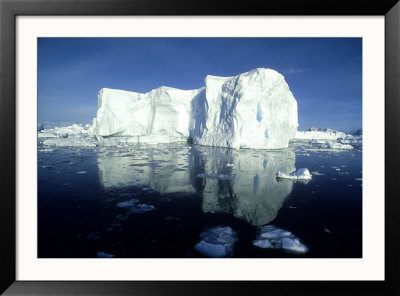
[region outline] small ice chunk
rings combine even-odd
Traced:
[[[88,172],[85,171],[78,171],[77,174],[84,174]]]
[[[266,239],[259,239],[261,240],[256,240],[252,243],[256,246],[260,248],[273,248],[275,247],[271,244],[270,240]]]
[[[265,231],[260,234],[261,239],[262,238],[271,239],[277,239],[281,237],[286,237],[291,235],[292,234],[288,231],[285,231],[281,229],[275,228],[277,229],[267,230],[263,230]]]
[[[208,257],[215,258],[226,257],[227,254],[225,246],[221,244],[216,244],[208,243],[204,241],[202,241],[195,245],[195,249],[199,252]]]
[[[279,171],[279,172],[276,173],[276,177],[278,178],[282,178],[298,180],[309,180],[313,177],[307,168],[301,168],[297,170],[292,172],[288,175]]]
[[[260,248],[266,248],[281,249],[281,248],[285,251],[295,253],[305,253],[308,251],[308,247],[301,243],[300,239],[298,238],[289,231],[282,229],[276,227],[272,225],[267,225],[259,227],[259,233],[257,239],[253,241],[253,245]]]
[[[39,152],[49,153],[54,152],[54,149],[49,148],[46,148],[42,149],[38,149],[38,153]]]
[[[138,204],[129,208],[129,212],[132,214],[142,214],[147,212],[152,211],[156,209],[153,205],[139,204]]]
[[[117,203],[117,205],[115,206],[122,208],[126,208],[130,207],[139,202],[139,200],[137,199],[133,199],[126,201]]]
[[[310,173],[313,175],[321,176],[325,174],[323,174],[318,171],[314,171]]]
[[[332,233],[331,232],[329,229],[325,228],[324,227],[324,232],[328,233]]]
[[[218,227],[211,228],[200,234],[201,241],[195,245],[195,249],[199,252],[205,256],[214,258],[223,257],[230,257],[233,252],[233,246],[236,240],[236,234],[230,227],[224,226],[216,226]]]
[[[108,253],[102,252],[97,252],[98,259],[99,258],[112,258],[115,256],[113,255]]]
[[[296,238],[283,238],[282,241],[282,249],[284,249],[286,251],[296,253],[305,253],[308,251],[308,247],[303,244]]]

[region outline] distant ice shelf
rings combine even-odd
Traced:
[[[295,143],[299,143],[308,144],[310,148],[317,149],[325,149],[346,150],[362,147],[362,129],[357,130],[349,134],[346,134],[342,132],[329,129],[324,130],[317,128],[312,128],[308,131],[297,131],[295,138],[290,141]]]

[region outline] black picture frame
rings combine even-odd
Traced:
[[[250,294],[275,295],[287,295],[298,292],[312,295],[398,295],[400,291],[399,275],[400,210],[397,189],[399,183],[400,117],[400,3],[396,0],[304,0],[300,1],[286,0],[227,0],[213,1],[209,0],[197,1],[173,0],[58,0],[0,0],[0,161],[0,180],[1,184],[0,211],[0,293],[7,295],[226,295],[246,295]],[[251,15],[380,15],[385,17],[385,281],[267,281],[263,282],[243,281],[157,281],[120,281],[114,282],[82,281],[36,282],[16,281],[16,143],[15,32],[15,20],[17,15]]]

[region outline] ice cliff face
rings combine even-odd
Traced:
[[[98,106],[97,117],[93,120],[93,124],[89,130],[90,134],[103,137],[112,136],[120,136],[137,137],[137,141],[149,143],[165,143],[186,140],[189,135],[188,127],[191,99],[201,90],[182,90],[166,87],[160,87],[145,94],[104,88],[98,93]]]
[[[103,89],[98,93],[98,110],[92,126],[89,130],[89,134],[102,137],[113,136],[125,136],[137,138],[133,141],[148,143],[165,143],[183,141],[191,138],[195,144],[234,148],[274,149],[287,147],[289,140],[295,137],[298,125],[297,108],[297,103],[282,75],[271,69],[261,68],[232,77],[207,76],[205,80],[205,87],[195,90],[182,90],[166,87],[161,87],[144,94],[119,90]]]
[[[271,69],[261,68],[232,77],[225,78],[207,75],[205,91],[192,101],[191,136],[196,144],[222,147],[267,149],[284,148],[288,146],[289,140],[295,136],[298,124],[297,103],[282,75]]]

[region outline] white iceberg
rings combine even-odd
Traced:
[[[260,68],[232,77],[206,76],[205,87],[194,90],[183,90],[166,87],[160,87],[145,94],[104,88],[98,93],[98,104],[97,117],[93,119],[93,125],[89,128],[88,133],[97,137],[133,137],[129,142],[152,143],[167,143],[185,141],[189,138],[196,144],[222,147],[239,148],[274,149],[288,147],[289,140],[295,137],[298,124],[297,103],[282,75],[271,69]]]
[[[49,146],[68,147],[96,147],[97,143],[93,138],[88,135],[88,130],[90,126],[81,124],[63,125],[63,123],[60,123],[61,127],[52,127],[47,129],[43,129],[43,125],[42,123],[41,128],[38,132],[38,137],[43,141],[43,145]]]
[[[309,180],[313,177],[307,168],[301,168],[297,170],[292,172],[289,174],[284,173],[279,171],[276,173],[276,177],[279,178],[291,179],[298,180]]]
[[[298,124],[297,103],[283,76],[274,70],[260,68],[232,77],[207,76],[205,82],[206,86],[204,91],[194,98],[192,102],[192,115],[190,124],[191,136],[195,144],[234,148],[244,148],[267,149],[286,148],[290,139],[294,138],[296,133]]]

